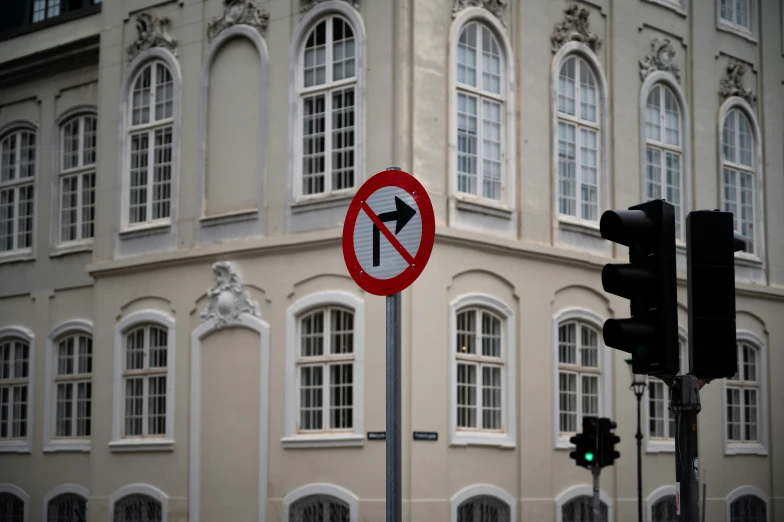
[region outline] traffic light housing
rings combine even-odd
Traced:
[[[583,417],[583,431],[570,438],[570,442],[575,445],[575,450],[570,453],[570,458],[574,459],[577,466],[583,467],[587,469],[590,469],[597,465],[598,458],[597,449],[598,451],[597,438],[597,417]]]
[[[737,370],[734,252],[744,249],[744,240],[734,237],[733,213],[716,211],[693,211],[686,217],[688,291],[689,355],[690,372],[701,379],[731,378]]]
[[[603,213],[600,223],[600,231],[603,238],[629,247],[629,264],[606,264],[602,272],[602,284],[605,291],[630,300],[631,319],[608,319],[603,326],[603,338],[606,345],[631,354],[633,373],[657,376],[673,376],[679,372],[675,244],[675,215],[673,206],[663,200],[654,200],[622,210],[611,210]]]
[[[615,450],[615,444],[620,442],[621,438],[610,431],[617,428],[617,424],[608,418],[600,418],[598,421],[598,444],[599,448],[598,455],[598,464],[601,468],[613,465],[615,460],[620,457],[620,453]]]

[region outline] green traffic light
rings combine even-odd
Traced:
[[[589,462],[592,462],[594,459],[594,454],[590,452],[586,452],[588,453],[585,453],[585,460]]]

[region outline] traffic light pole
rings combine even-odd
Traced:
[[[592,510],[593,516],[592,518],[593,522],[602,522],[601,517],[600,506],[599,481],[601,469],[598,465],[592,467],[591,471],[593,476],[593,497]]]
[[[697,416],[701,409],[699,394],[699,384],[696,376],[689,374],[676,376],[671,395],[671,407],[675,415],[676,431],[675,457],[676,465],[676,512],[679,522],[699,522],[698,444]]]

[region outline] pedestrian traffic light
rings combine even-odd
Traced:
[[[622,210],[611,210],[603,213],[600,223],[600,231],[603,238],[629,247],[629,264],[606,264],[602,272],[602,284],[605,291],[630,300],[631,318],[606,320],[602,335],[606,345],[632,354],[632,368],[634,373],[659,376],[674,376],[679,372],[675,250],[675,227],[674,206],[662,200],[654,200]]]
[[[744,249],[745,242],[734,234],[733,213],[716,211],[693,211],[686,217],[687,250],[689,345],[690,372],[701,379],[726,378],[732,377],[737,372],[737,355],[736,340],[734,252]]]
[[[589,469],[597,465],[597,421],[596,417],[583,417],[583,431],[570,438],[570,442],[575,445],[575,451],[570,452],[570,458],[574,459],[577,465]]]
[[[608,418],[600,418],[598,421],[598,445],[599,449],[598,454],[598,464],[600,468],[610,466],[614,464],[614,460],[620,457],[620,453],[615,450],[615,445],[622,439],[610,431],[617,428],[617,424]]]

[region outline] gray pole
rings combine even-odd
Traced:
[[[703,481],[702,502],[702,522],[705,522],[706,510],[706,479],[707,471],[706,469],[702,471],[703,477]]]
[[[402,489],[401,485],[402,469],[401,420],[401,368],[402,364],[401,355],[401,293],[396,293],[386,297],[386,522],[402,522]]]
[[[643,437],[641,430],[641,400],[643,395],[642,391],[638,393],[635,389],[635,393],[637,400],[637,430],[636,434],[637,446],[637,475],[638,497],[638,522],[643,522],[642,513],[642,480],[641,457],[641,445]]]
[[[680,513],[678,517],[678,522],[699,522],[699,482],[695,467],[698,455],[697,415],[701,408],[699,396],[699,385],[696,376],[689,374],[676,376],[672,392],[672,407],[675,414],[676,427],[675,442],[676,485],[680,490]]]
[[[593,482],[593,504],[592,508],[593,518],[592,516],[593,522],[603,522],[601,518],[600,504],[599,487],[599,479],[601,470],[597,464],[592,468]]]

